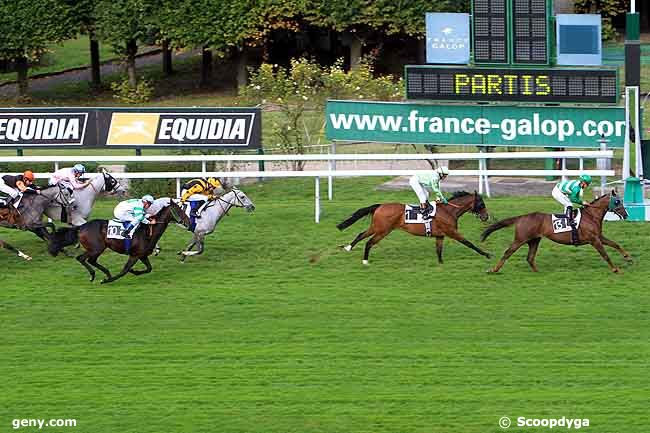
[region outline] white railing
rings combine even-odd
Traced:
[[[615,175],[614,170],[584,170],[584,159],[613,159],[613,151],[568,151],[566,152],[509,152],[475,153],[407,154],[336,154],[282,155],[163,155],[141,156],[42,156],[0,157],[0,163],[53,163],[56,170],[61,163],[106,162],[166,162],[170,163],[189,162],[202,162],[201,171],[191,172],[137,172],[111,173],[115,178],[126,179],[176,179],[177,196],[180,196],[181,179],[206,176],[234,178],[280,178],[313,177],[315,181],[315,221],[320,222],[320,178],[328,177],[328,199],[333,200],[333,177],[383,176],[409,176],[415,174],[431,172],[428,170],[417,170],[395,169],[337,170],[335,162],[340,161],[469,160],[478,161],[478,170],[450,170],[450,176],[477,176],[479,180],[479,194],[484,192],[490,197],[489,176],[512,176],[519,177],[560,176],[564,179],[568,176],[583,174],[601,177],[601,185],[604,185],[605,177]],[[320,161],[329,161],[328,170],[288,171],[284,170],[250,171],[207,171],[207,162],[231,162],[233,161],[255,162]],[[562,170],[506,170],[500,169],[488,170],[486,160],[491,159],[545,159],[548,158],[562,158]],[[579,159],[579,170],[566,169],[566,159]],[[48,178],[51,173],[36,173],[37,178]]]

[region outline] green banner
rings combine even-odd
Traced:
[[[328,101],[326,112],[326,135],[329,140],[449,145],[527,146],[550,147],[598,148],[602,139],[606,140],[609,148],[623,147],[625,131],[625,112],[623,107],[529,106],[482,105],[431,105],[408,103],[369,102],[349,101]]]

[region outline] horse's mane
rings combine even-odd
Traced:
[[[596,198],[589,203],[592,204],[602,199],[607,196],[611,196],[611,192],[604,194]]]
[[[449,199],[452,200],[458,198],[460,198],[466,196],[471,195],[469,192],[465,191],[457,191],[453,193],[451,198]]]

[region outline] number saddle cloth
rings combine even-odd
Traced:
[[[553,230],[554,233],[559,233],[570,232],[572,229],[568,219],[565,214],[553,214],[551,215]],[[574,219],[576,229],[578,228],[581,220],[581,210],[578,210]]]
[[[125,238],[121,234],[123,230],[127,227],[128,223],[119,221],[114,219],[108,220],[107,234],[107,238],[110,239],[124,240]]]
[[[421,209],[419,205],[405,205],[405,209],[404,218],[406,224],[424,224],[427,236],[430,236],[431,232],[431,222],[437,210],[437,206],[434,206],[433,212],[425,219],[422,214]]]

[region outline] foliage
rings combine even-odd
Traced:
[[[577,13],[598,13],[602,15],[602,36],[604,40],[612,40],[617,37],[617,33],[612,24],[612,18],[629,10],[629,0],[575,0],[574,8]]]
[[[96,30],[100,40],[111,44],[117,55],[126,56],[129,52],[128,42],[147,39],[153,31],[157,30],[156,13],[158,1],[154,0],[98,0],[95,8],[96,24]]]
[[[153,93],[153,85],[152,81],[144,79],[139,79],[135,87],[132,87],[129,82],[128,78],[125,78],[119,81],[112,82],[110,86],[114,94],[114,98],[123,103],[132,105],[135,104],[142,104],[149,101]]]
[[[49,43],[62,41],[75,35],[77,30],[70,8],[61,0],[12,0],[0,2],[0,54],[0,59],[14,60],[20,57],[31,59],[37,58]]]
[[[311,137],[316,136],[323,127],[322,123],[315,127],[308,125],[304,116],[305,110],[322,109],[328,98],[344,99],[395,100],[401,98],[402,81],[395,81],[392,76],[374,77],[371,62],[368,58],[357,69],[347,72],[343,70],[341,60],[329,68],[321,66],[304,58],[292,60],[289,69],[263,63],[257,71],[252,71],[249,85],[242,90],[241,95],[252,104],[262,104],[280,111],[282,115],[273,122],[273,134],[284,152],[300,154],[304,153],[306,144],[315,144],[309,142]],[[294,164],[294,169],[300,169],[305,165],[301,162]]]

